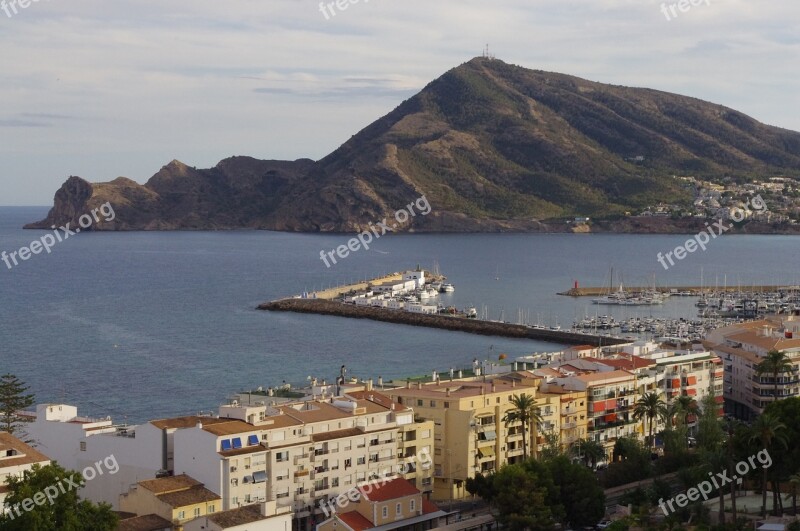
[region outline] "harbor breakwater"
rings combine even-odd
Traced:
[[[258,310],[317,314],[350,318],[365,319],[391,323],[426,327],[484,335],[536,340],[568,345],[581,345],[604,346],[630,343],[626,340],[597,335],[539,328],[515,324],[444,315],[429,315],[376,307],[360,306],[327,300],[294,298],[277,300],[259,305]]]

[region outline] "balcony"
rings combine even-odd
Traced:
[[[309,476],[310,472],[310,470],[299,470],[294,472],[294,476],[297,478],[298,477]]]
[[[561,428],[562,430],[566,430],[575,429],[577,426],[577,422],[571,422],[561,423]]]
[[[301,461],[309,459],[310,455],[308,453],[304,453],[304,454],[294,456],[293,461],[295,465],[299,464]]]

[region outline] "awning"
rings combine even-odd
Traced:
[[[257,471],[253,473],[253,483],[259,483],[266,482],[267,476],[266,472],[264,471]]]
[[[617,417],[615,413],[611,413],[613,414],[606,414],[604,418],[606,422],[611,422],[615,421]]]
[[[222,440],[221,445],[221,450],[224,451],[230,451],[231,449],[231,441],[228,439],[224,440]]]
[[[688,376],[687,379],[687,385],[695,385],[697,382],[697,377],[695,376]]]
[[[488,457],[494,457],[495,455],[495,451],[494,447],[486,447],[484,448],[479,448],[478,453],[479,451],[479,457],[483,458]]]
[[[241,438],[237,437],[237,438],[232,439],[233,447],[233,449],[241,449],[242,447],[242,443]]]
[[[671,387],[674,388],[679,388],[681,387],[679,378],[675,378],[671,380]]]
[[[487,430],[483,432],[486,441],[492,441],[496,440],[496,431],[494,430]]]
[[[595,401],[593,404],[593,411],[596,412],[605,411],[606,409],[606,403],[605,399],[600,401]]]
[[[687,396],[695,396],[697,393],[696,389],[688,389],[685,391]]]
[[[257,445],[259,444],[258,437],[257,435],[249,435],[248,438],[248,445],[251,446]]]

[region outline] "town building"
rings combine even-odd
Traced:
[[[775,315],[760,320],[742,323],[716,329],[708,334],[704,344],[721,358],[724,369],[723,393],[726,413],[744,420],[750,420],[762,413],[767,405],[774,400],[800,395],[800,317],[793,315]],[[764,359],[769,351],[783,351],[790,360],[793,367],[791,372],[779,374],[776,381],[771,373],[758,375],[757,367]],[[775,394],[775,387],[777,383],[777,398]]]
[[[178,475],[139,482],[131,487],[128,492],[122,495],[119,503],[121,511],[135,514],[139,516],[154,515],[172,523],[179,528],[190,520],[214,513],[222,508],[220,496],[209,490],[201,483],[186,475]]]
[[[9,477],[13,477],[22,478],[25,472],[31,470],[34,465],[45,466],[50,464],[50,458],[19,439],[8,433],[0,431],[0,512],[4,505],[4,503],[9,491],[6,481]]]
[[[410,482],[401,477],[375,485],[363,485],[354,490],[351,497],[341,496],[340,508],[327,519],[316,526],[316,531],[364,531],[377,528],[382,530],[409,531],[425,531],[438,527],[439,519],[447,515],[434,504],[425,498],[421,492]]]

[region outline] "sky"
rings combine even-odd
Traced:
[[[318,0],[35,0],[0,0],[0,205],[51,205],[55,192],[71,174],[99,183],[124,175],[142,183],[173,159],[201,168],[213,167],[222,159],[236,155],[288,160],[324,157],[364,127],[385,114],[451,68],[480,55],[487,42],[496,58],[524,67],[565,73],[610,84],[647,87],[688,95],[729,106],[766,123],[800,131],[800,1],[787,0],[687,0],[683,7],[659,0],[363,0],[342,0],[322,10]]]

